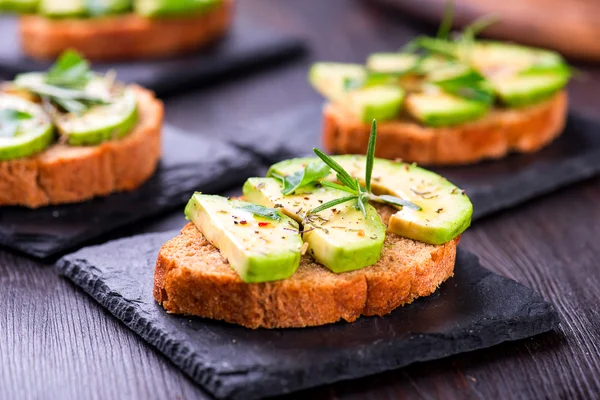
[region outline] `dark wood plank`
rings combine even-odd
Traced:
[[[600,179],[595,179],[481,221],[465,234],[462,245],[481,256],[484,263],[497,266],[496,271],[532,287],[555,305],[563,321],[557,332],[472,353],[417,365],[364,379],[311,390],[289,397],[322,399],[475,398],[595,398],[600,391],[600,345],[600,274],[599,270],[600,248],[596,243],[600,233]],[[0,250],[0,398],[60,398],[64,399],[149,398],[205,398],[204,393],[167,361],[51,268],[16,254]],[[397,49],[410,35],[432,29],[388,14],[387,10],[354,0],[307,0],[300,2],[269,0],[241,0],[238,10],[241,18],[251,18],[266,25],[302,35],[309,39],[313,48],[312,56],[301,62],[166,100],[167,120],[192,131],[200,127],[214,131],[237,120],[271,115],[294,105],[322,100],[306,83],[306,69],[312,60],[362,61],[369,52]],[[600,68],[584,66],[586,80],[574,82],[570,89],[574,106],[590,113],[599,111]],[[112,236],[173,229],[183,224],[181,212],[121,230]]]

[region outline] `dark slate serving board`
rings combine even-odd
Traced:
[[[302,39],[254,25],[250,22],[236,20],[231,31],[224,39],[209,48],[193,53],[173,58],[124,63],[94,64],[94,69],[102,72],[111,69],[116,70],[120,81],[134,82],[151,89],[161,95],[187,90],[195,86],[208,83],[234,73],[244,73],[253,68],[264,67],[301,55],[305,50]],[[17,73],[38,70],[46,70],[49,64],[38,62],[28,58],[21,52],[17,35],[17,22],[14,17],[0,17],[0,73],[11,76]]]
[[[474,205],[474,218],[476,219],[516,205],[574,183],[584,180],[600,173],[600,121],[570,112],[565,130],[561,137],[549,146],[536,153],[530,154],[514,154],[500,160],[483,162],[475,165],[459,167],[432,168],[436,171],[466,190]],[[288,158],[313,154],[312,147],[321,147],[321,105],[311,104],[268,118],[264,118],[244,125],[244,129],[236,128],[222,132],[220,137],[259,156],[267,163],[272,163]]]
[[[187,201],[194,190],[217,192],[242,183],[247,177],[258,174],[260,166],[255,158],[228,144],[212,139],[186,134],[171,126],[166,125],[163,130],[163,156],[158,169],[154,176],[139,189],[131,192],[119,193],[77,204],[44,207],[34,210],[18,207],[0,207],[0,245],[15,249],[35,257],[44,258],[57,255],[82,244],[92,239],[136,221],[179,207]]]
[[[59,260],[57,265],[61,272],[88,293],[131,329],[163,353],[202,387],[219,399],[252,399],[283,394],[310,387],[365,376],[400,367],[416,362],[436,359],[459,353],[488,347],[502,342],[521,339],[550,330],[558,324],[558,317],[552,306],[530,289],[516,282],[493,273],[481,266],[476,256],[459,249],[454,277],[442,285],[438,291],[384,317],[364,317],[351,324],[343,322],[314,328],[267,330],[253,330],[212,320],[169,315],[152,298],[154,265],[160,246],[179,232],[171,231],[136,236],[82,249]]]

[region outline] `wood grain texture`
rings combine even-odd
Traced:
[[[557,332],[468,354],[416,365],[388,373],[296,394],[290,399],[386,399],[595,398],[600,392],[600,308],[600,247],[597,243],[600,236],[600,179],[595,179],[481,221],[464,235],[461,245],[481,256],[484,264],[499,266],[495,270],[535,289],[556,306],[563,321]],[[179,371],[78,289],[56,274],[53,269],[16,254],[0,250],[0,364],[0,398],[29,399],[110,399],[201,399],[207,396]],[[432,31],[407,20],[399,20],[382,10],[354,0],[307,0],[300,2],[269,0],[240,0],[238,16],[307,37],[313,48],[312,60],[362,61],[369,52],[397,49],[412,34]],[[193,131],[201,124],[218,137],[218,129],[232,121],[271,115],[294,105],[323,100],[306,85],[306,70],[309,60],[166,100],[167,121]],[[574,82],[570,88],[574,106],[590,113],[600,111],[600,69],[584,66],[586,80]],[[113,237],[141,232],[175,229],[185,223],[180,211],[172,215],[115,232]]]

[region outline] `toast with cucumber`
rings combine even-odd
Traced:
[[[376,117],[380,123],[378,156],[389,159],[401,159],[426,165],[450,165],[474,163],[486,159],[500,158],[512,152],[534,152],[551,142],[562,133],[567,115],[567,95],[565,88],[570,78],[570,68],[559,54],[550,51],[501,42],[475,40],[476,27],[470,27],[452,40],[446,33],[434,37],[417,37],[401,52],[371,54],[364,65],[317,62],[310,69],[309,80],[313,87],[328,100],[323,109],[323,144],[328,151],[340,154],[365,152],[369,135],[369,121]]]
[[[129,191],[137,188],[153,175],[161,155],[161,133],[163,118],[163,105],[151,92],[138,86],[119,83],[112,74],[101,76],[90,71],[88,63],[76,53],[70,51],[63,54],[48,72],[24,73],[0,87],[0,206],[21,206],[35,208],[47,205],[78,202],[120,191]]]
[[[227,31],[231,23],[233,10],[233,0],[105,0],[97,1],[75,0],[0,0],[0,11],[2,2],[6,3],[5,9],[23,14],[19,21],[20,43],[25,54],[37,59],[53,59],[68,49],[75,49],[92,61],[113,61],[165,57],[189,52],[210,44],[221,38]]]
[[[412,164],[375,158],[376,129],[373,123],[367,156],[348,155],[330,157],[315,149],[318,157],[287,160],[271,166],[266,177],[249,178],[243,186],[243,198],[237,200],[195,192],[184,211],[189,222],[179,235],[162,246],[156,263],[153,295],[167,312],[217,319],[251,328],[295,328],[327,324],[343,320],[351,322],[362,316],[385,315],[419,297],[430,295],[453,274],[457,246],[461,235],[471,222],[472,204],[464,192],[442,177]]]

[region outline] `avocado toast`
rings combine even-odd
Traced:
[[[417,37],[400,52],[371,54],[364,65],[321,62],[313,65],[309,73],[309,81],[329,102],[323,107],[323,143],[329,152],[341,154],[362,154],[367,147],[370,119],[377,118],[380,123],[377,156],[389,159],[398,159],[428,165],[449,165],[474,163],[484,159],[500,158],[511,152],[533,152],[548,144],[562,133],[567,113],[567,95],[564,89],[570,78],[570,68],[559,54],[550,51],[501,42],[475,40],[475,33],[485,25],[478,21],[457,36],[450,38],[446,29],[441,29],[437,37]]]
[[[216,41],[226,33],[231,23],[233,10],[233,0],[121,0],[99,1],[71,0],[24,0],[10,2],[6,8],[24,14],[20,17],[19,24],[20,39],[23,50],[27,55],[37,59],[53,59],[67,49],[75,49],[91,60],[112,61],[162,57],[174,55],[192,51]]]
[[[0,90],[0,206],[16,205],[34,208],[46,205],[78,202],[116,192],[136,189],[154,173],[161,154],[161,133],[163,117],[163,105],[150,91],[134,85],[129,86],[116,82],[112,74],[101,76],[90,71],[88,63],[75,52],[65,52],[47,73],[29,73],[18,75],[14,81],[4,84]]]
[[[412,164],[373,158],[377,131],[373,123],[367,156],[342,156],[330,157],[315,149],[318,157],[287,160],[273,165],[265,177],[249,178],[243,186],[244,199],[229,199],[219,196],[194,193],[184,212],[189,221],[178,236],[164,244],[157,258],[153,297],[169,312],[218,319],[252,328],[281,328],[315,326],[343,320],[350,322],[363,315],[383,315],[419,297],[433,293],[440,284],[453,275],[457,244],[471,220],[472,205],[465,193],[442,177]]]

